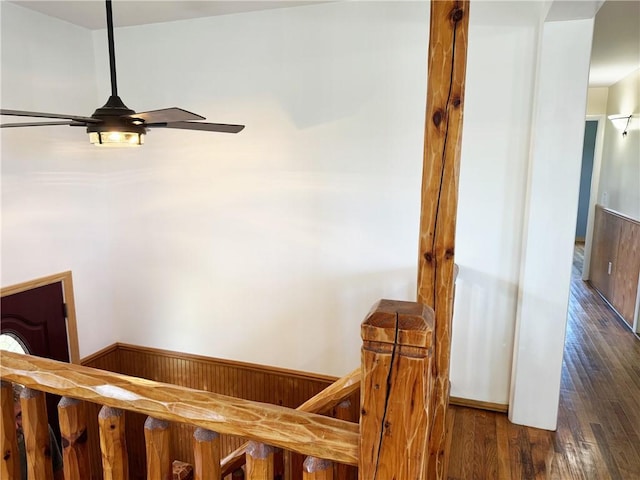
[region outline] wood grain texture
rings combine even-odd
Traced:
[[[115,344],[83,360],[83,365],[139,377],[266,403],[296,408],[340,379],[329,376],[195,355],[123,344]],[[130,474],[132,478],[145,479],[144,439],[143,426],[146,416],[127,411],[127,441],[129,456]],[[177,459],[194,464],[193,440],[194,425],[171,423],[172,451]],[[349,399],[351,403],[351,419],[357,419],[359,415],[359,376],[346,376],[344,388],[354,390]],[[226,456],[246,442],[244,438],[221,434],[221,455]],[[99,446],[90,436],[92,473],[94,479],[101,479],[101,471]],[[292,454],[295,470],[290,480],[301,480],[304,456]],[[330,409],[331,400],[327,397],[314,406],[310,404],[309,408]],[[91,409],[96,411],[100,408],[89,403],[89,425],[90,433],[95,429],[97,439],[97,424],[92,424]],[[239,459],[239,465],[244,465],[244,450]],[[341,390],[339,383],[334,389]]]
[[[296,410],[312,413],[321,413],[333,407],[338,403],[343,401],[358,391],[360,387],[361,377],[361,370],[359,368],[339,379],[317,394],[299,406]],[[232,452],[223,459],[222,464],[222,475],[225,476],[244,465],[247,442]],[[333,416],[339,419],[349,421],[353,421],[353,412],[351,408],[351,402],[349,401],[349,408],[343,408],[342,416]],[[286,455],[285,462],[291,468],[290,456]]]
[[[25,387],[20,395],[20,401],[22,409],[22,426],[24,434],[25,449],[27,462],[27,477],[32,479],[53,480],[53,469],[52,464],[50,439],[46,408],[45,396],[42,392]],[[6,361],[6,356],[10,352],[3,352],[3,362]]]
[[[193,467],[189,464],[185,462],[177,461],[177,460],[172,462],[173,477],[172,475],[173,480],[193,480]]]
[[[511,424],[505,414],[454,406],[448,410],[452,421],[450,458],[448,480],[496,479],[501,480],[637,480],[640,475],[640,342],[601,298],[596,291],[581,279],[583,246],[577,246],[572,274],[557,431],[551,432]]]
[[[460,397],[450,397],[449,404],[459,406],[473,408],[498,412],[504,413],[508,413],[509,404],[501,404],[490,402],[486,402],[462,398]]]
[[[324,389],[300,405],[297,409],[301,411],[316,413],[322,413],[344,401],[348,401],[349,407],[354,403],[350,399],[351,396],[359,391],[361,383],[361,369],[357,368],[351,372],[332,383]],[[343,415],[351,417],[354,411],[352,408],[346,409],[343,406]]]
[[[16,479],[20,478],[20,464],[18,448],[16,436],[16,427],[14,413],[13,388],[11,383],[2,381],[0,387],[0,400],[2,420],[0,427],[0,452],[2,452],[2,456],[0,464],[0,478],[5,479]]]
[[[353,466],[337,463],[333,463],[334,477],[337,480],[357,480],[357,474],[358,476],[357,468]],[[344,400],[334,407],[332,417],[348,421],[359,421],[359,419],[352,416],[351,401],[349,400]],[[358,369],[359,376],[360,378],[360,369]]]
[[[464,98],[469,10],[469,1],[431,1],[430,32],[428,59],[428,77],[420,226],[418,272],[418,301],[433,308],[435,312],[435,341],[433,409],[433,425],[431,431],[428,478],[444,479],[444,448],[446,436],[446,414],[449,392],[449,372],[451,337],[451,322],[453,305],[455,234],[458,194],[458,184]]]
[[[332,462],[314,457],[307,457],[303,464],[303,480],[334,480],[334,470]]]
[[[274,448],[270,446],[257,442],[250,441],[248,445],[246,454],[247,458],[246,463],[246,476],[247,480],[272,480],[274,477]]]
[[[90,478],[90,467],[88,446],[87,441],[88,437],[87,428],[85,403],[78,400],[67,397],[63,397],[58,404],[59,424],[61,433],[64,475],[67,480],[81,480]]]
[[[147,480],[172,480],[173,473],[172,466],[172,461],[170,449],[170,439],[169,422],[149,417],[145,422],[144,429],[146,450],[147,472]]]
[[[120,409],[107,406],[103,406],[100,411],[98,417],[100,444],[101,449],[104,480],[127,480],[129,477],[129,471],[125,431],[126,425],[124,411]]]
[[[629,326],[633,326],[636,299],[638,288],[638,281],[640,273],[640,223],[635,222],[622,218],[618,217],[619,231],[619,240],[617,248],[617,263],[614,270],[613,280],[612,305]]]
[[[117,408],[127,409],[167,421],[187,423],[222,433],[250,437],[283,448],[310,455],[350,464],[357,464],[359,430],[358,425],[314,414],[305,413],[282,407],[255,402],[102,371],[32,356],[6,352],[0,367],[0,374],[3,379],[16,382],[48,392],[81,399]]]
[[[426,462],[429,419],[429,397],[431,374],[431,359],[430,336],[423,333],[433,330],[433,312],[422,305],[416,303],[382,300],[363,322],[361,332],[363,341],[362,354],[362,377],[361,398],[359,479],[364,480],[409,480],[425,478]],[[393,326],[388,319],[397,304]]]
[[[220,451],[220,435],[214,432],[200,428],[197,428],[194,433],[194,480],[219,480],[221,476]]]
[[[596,205],[594,225],[594,231],[591,264],[589,275],[591,283],[603,296],[626,322],[629,326],[633,326],[633,322],[640,270],[640,222],[614,211]],[[609,275],[609,263],[611,263],[611,272]]]
[[[611,298],[612,286],[611,278],[608,272],[608,262],[614,263],[617,252],[616,247],[618,243],[618,230],[612,222],[615,221],[600,205],[596,205],[594,219],[594,228],[590,269],[589,276],[590,281],[595,288],[606,298]]]
[[[88,438],[87,442],[89,454],[91,480],[102,480],[103,476],[102,471],[102,458],[100,446],[100,441],[98,419],[99,412],[102,406],[94,403],[85,402]],[[107,371],[118,372],[120,363],[117,346],[118,345],[114,344],[80,360],[82,365]],[[133,448],[129,447],[129,453],[130,457],[129,462],[131,478],[143,480],[146,477],[144,457],[141,462],[139,457],[143,456],[144,450],[144,439],[142,429],[137,442],[134,442]],[[139,475],[135,475],[134,465],[142,465]],[[138,450],[134,453],[137,454],[136,463],[132,461],[131,456],[134,452],[130,450]],[[129,432],[127,432],[127,441],[129,444]]]

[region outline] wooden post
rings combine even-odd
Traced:
[[[429,443],[429,459],[428,478],[441,480],[446,477],[444,451],[446,435],[446,415],[449,398],[449,373],[453,303],[454,252],[463,110],[466,65],[469,4],[467,0],[442,0],[431,2],[430,33],[428,60],[428,79],[420,226],[417,297],[419,302],[431,307],[435,312],[435,344],[433,408],[433,423]]]
[[[361,395],[359,480],[415,480],[425,478],[428,437],[428,430],[430,423],[429,399],[433,334],[433,313],[431,309],[419,303],[381,300],[373,308],[360,328],[363,341],[362,354],[362,378]]]
[[[90,471],[86,417],[85,403],[75,399],[63,396],[58,405],[59,423],[61,431],[64,475],[66,480],[80,480],[90,478]]]
[[[128,480],[129,476],[128,461],[125,434],[125,415],[123,410],[111,407],[103,406],[100,411],[98,416],[98,420],[100,436],[100,444],[102,455],[103,474],[104,480]]]
[[[319,459],[315,457],[307,457],[303,464],[303,480],[333,480],[333,471],[334,473],[333,463],[327,460]]]
[[[13,388],[12,384],[8,382],[2,381],[0,388],[0,397],[2,420],[0,427],[0,450],[2,453],[2,460],[0,464],[0,479],[13,479],[18,480],[20,477],[20,460],[16,436],[16,429],[14,411]]]
[[[40,391],[24,388],[20,395],[20,401],[22,409],[22,426],[24,434],[25,448],[27,460],[27,477],[32,479],[53,480],[53,472],[49,429],[47,417],[45,395]]]
[[[221,447],[219,434],[215,432],[201,428],[197,428],[194,432],[194,480],[220,480],[221,476],[220,457]]]
[[[170,441],[169,422],[149,417],[145,420],[144,431],[146,451],[147,480],[172,480],[172,465],[170,453]]]
[[[268,445],[251,441],[247,447],[246,476],[248,480],[273,480],[274,476],[274,448]]]
[[[355,480],[357,477],[357,469],[353,466],[340,463],[333,463],[334,477],[338,480]],[[347,399],[335,406],[334,413],[335,418],[347,421],[353,421],[351,410],[351,401]]]

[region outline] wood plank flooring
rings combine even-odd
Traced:
[[[640,341],[590,286],[581,280],[583,246],[577,244],[574,256],[570,301],[562,376],[560,405],[557,432],[551,432],[514,425],[508,422],[507,415],[461,407],[451,407],[448,420],[450,427],[450,451],[448,480],[486,479],[523,480],[553,479],[564,480],[640,480]]]

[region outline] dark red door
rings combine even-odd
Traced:
[[[2,334],[9,334],[18,338],[26,347],[30,354],[62,361],[69,362],[69,352],[62,284],[60,282],[9,295],[1,298],[1,313],[0,326]],[[47,407],[49,422],[59,438],[59,431],[57,405],[60,397],[47,393]]]

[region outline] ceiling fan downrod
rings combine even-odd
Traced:
[[[112,0],[106,0],[106,16],[107,24],[108,46],[109,58],[110,72],[112,96],[118,96],[117,90],[116,69],[115,57],[114,34],[112,11]]]

